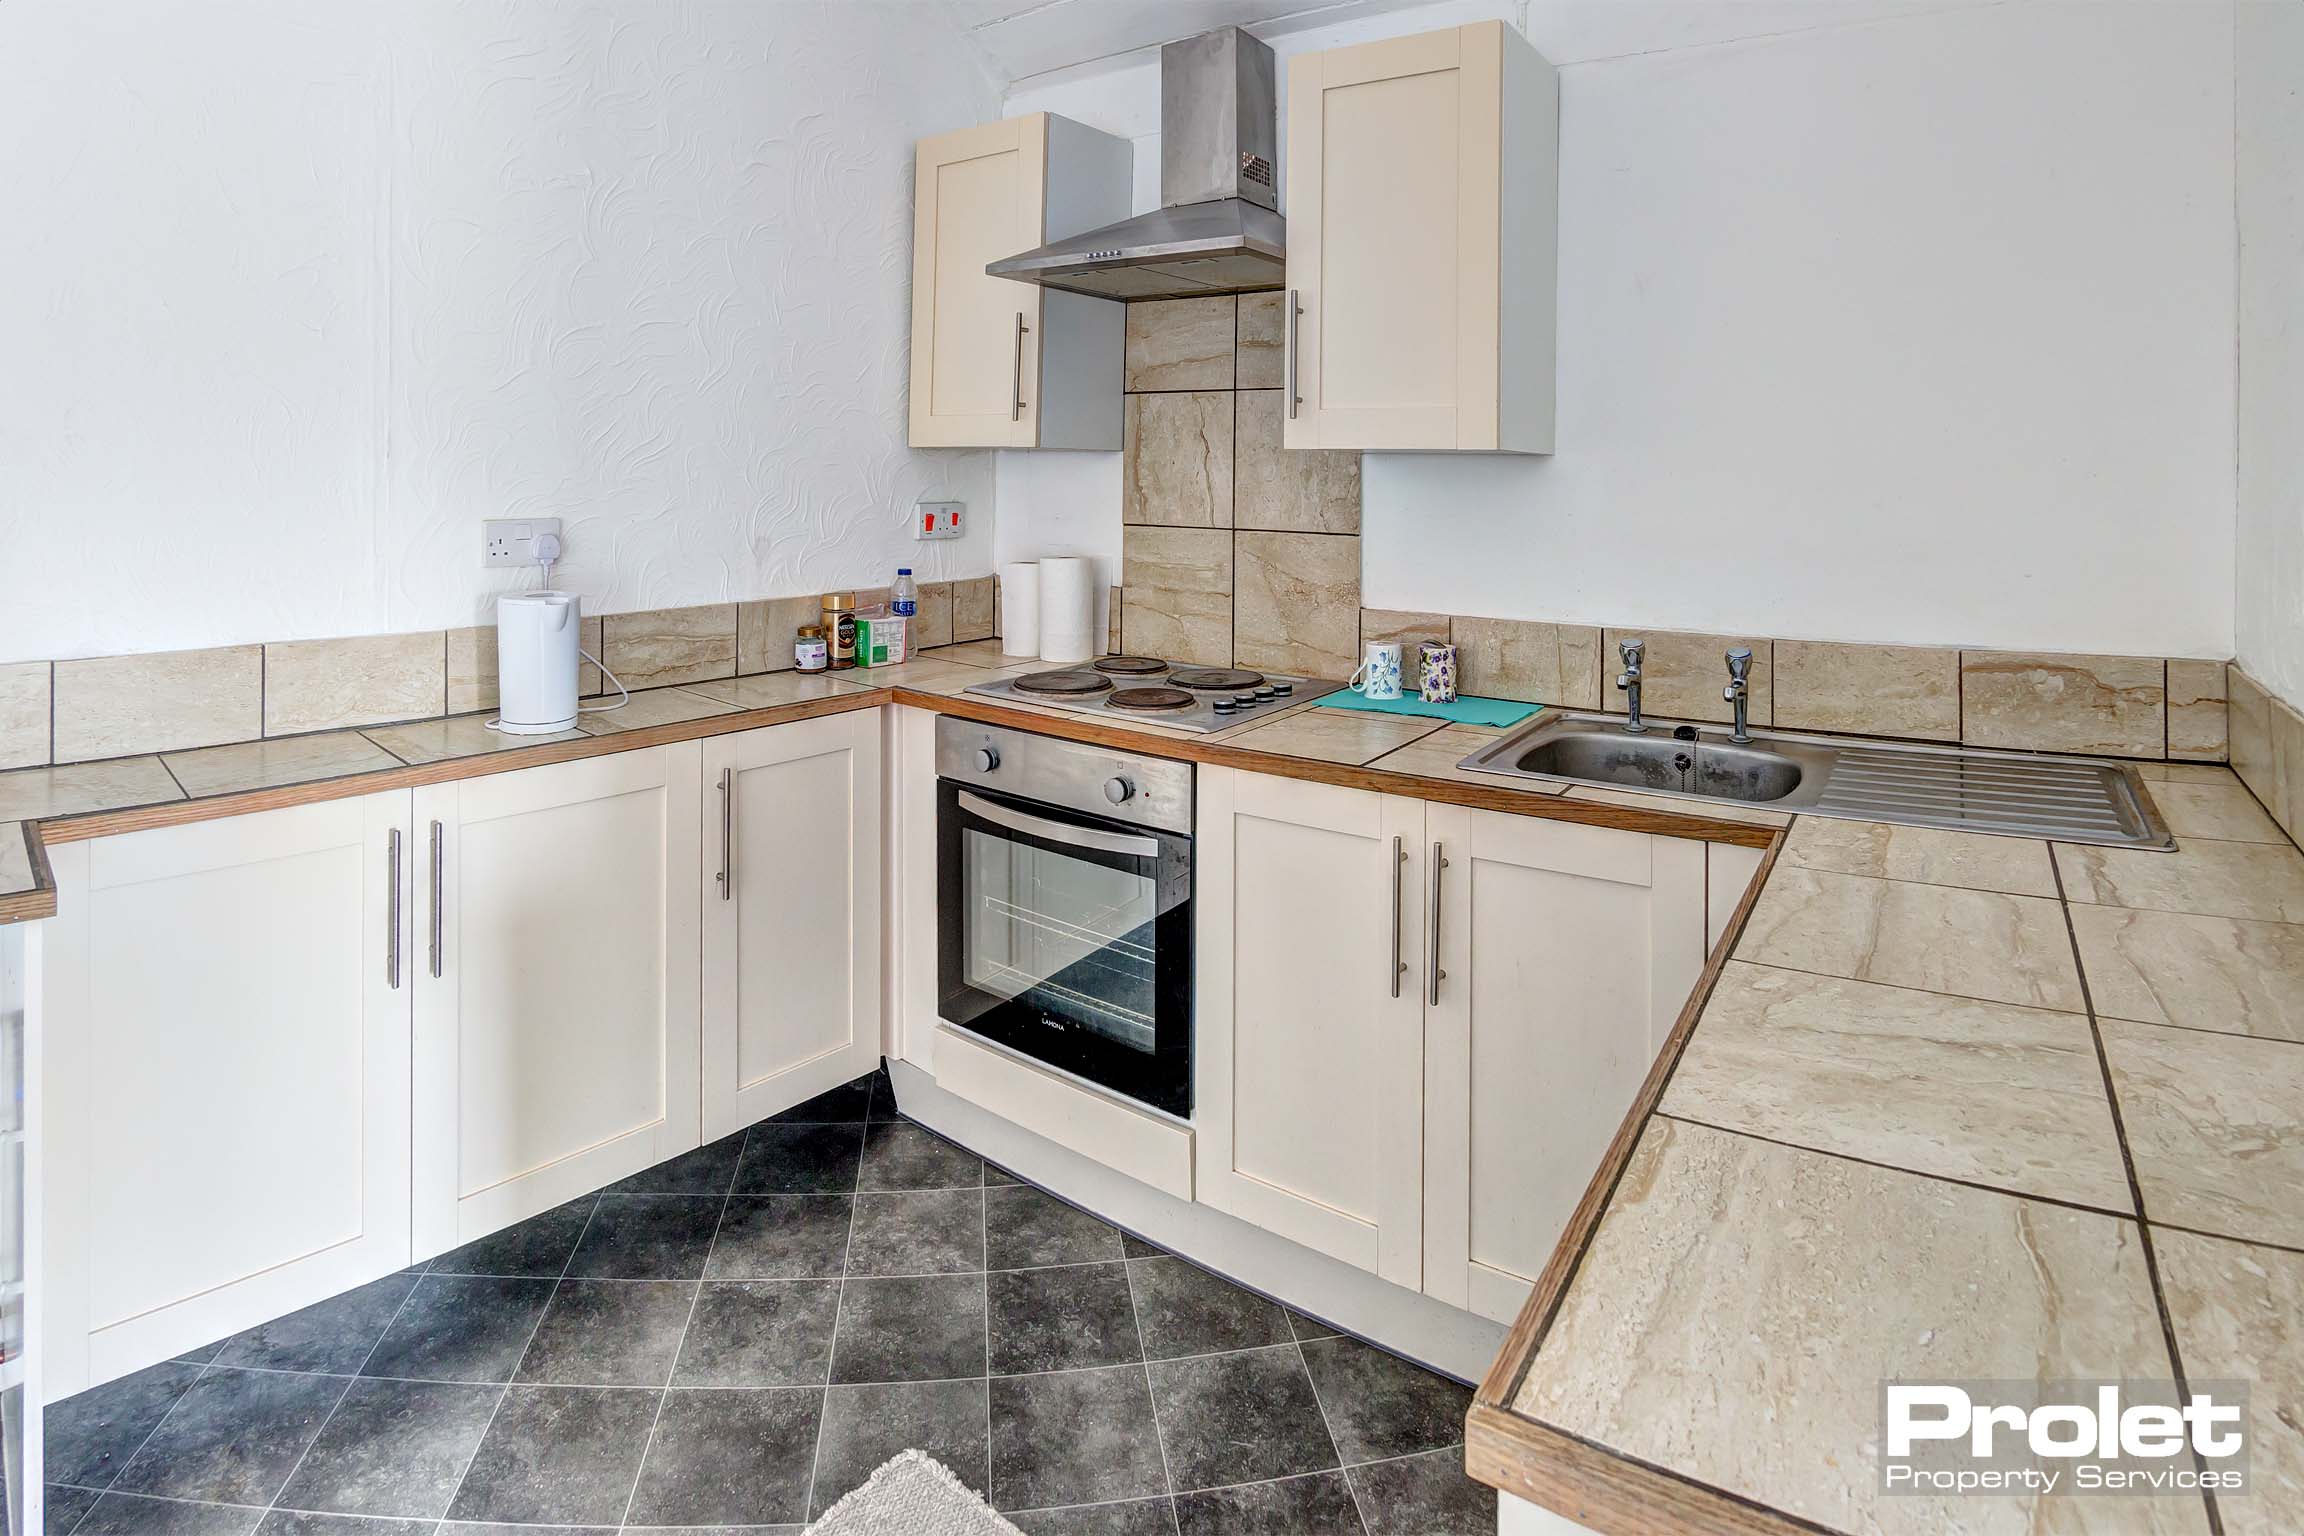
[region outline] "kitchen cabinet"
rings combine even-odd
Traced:
[[[1503,814],[1205,766],[1199,770],[1196,1019],[1196,1185],[1201,1201],[1392,1281],[1501,1321],[1513,1318],[1702,969],[1705,937],[1706,848],[1699,842]]]
[[[1283,426],[1288,448],[1553,451],[1558,94],[1556,73],[1512,27],[1491,21],[1298,56],[1290,61],[1287,117],[1288,234],[1285,359],[1291,397]]]
[[[407,791],[400,790],[53,846],[59,913],[37,933],[46,1152],[41,1336],[46,1396],[62,1397],[400,1268],[410,1260],[408,1171],[412,880],[417,867]]]
[[[839,714],[704,741],[706,846],[714,852],[702,877],[702,1106],[704,1139],[716,1138],[875,1069],[881,1044],[881,731],[877,711]]]
[[[1130,143],[1054,114],[1036,113],[922,139],[916,148],[909,442],[916,447],[973,446],[1118,450],[1122,445],[1124,305],[986,274],[986,263],[1125,218],[1130,210],[1133,152]]]
[[[701,745],[693,741],[420,787],[413,794],[420,874],[414,993],[413,1219],[416,1257],[428,1257],[699,1145]]]

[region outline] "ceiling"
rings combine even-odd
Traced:
[[[1187,37],[1223,25],[1251,26],[1263,34],[1355,16],[1400,9],[1418,0],[945,0],[992,67],[1010,81]]]

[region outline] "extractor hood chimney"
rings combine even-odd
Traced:
[[[1161,54],[1161,208],[988,264],[987,273],[1106,299],[1159,299],[1277,289],[1285,284],[1285,221],[1277,212],[1275,59],[1269,47],[1234,26],[1164,45]]]

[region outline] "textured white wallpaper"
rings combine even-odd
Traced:
[[[12,210],[0,234],[0,661],[476,623],[507,579],[478,566],[479,520],[488,515],[561,515],[572,551],[558,578],[602,612],[885,581],[900,561],[933,578],[991,568],[991,455],[905,448],[912,140],[997,115],[997,92],[941,6],[912,0],[476,0],[314,7],[283,0],[15,0],[0,7],[0,131]],[[907,536],[910,503],[933,494],[970,503],[970,538],[921,546]]]

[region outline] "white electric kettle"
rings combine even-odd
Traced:
[[[553,590],[533,590],[501,595],[497,601],[499,717],[495,728],[513,734],[545,734],[573,729],[578,715],[578,670],[581,626],[579,594]]]

